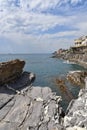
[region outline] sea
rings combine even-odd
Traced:
[[[59,59],[55,58],[51,58],[52,56],[52,54],[0,54],[0,62],[3,62],[16,59],[20,59],[25,61],[26,63],[24,69],[24,71],[32,72],[36,74],[36,79],[34,83],[33,82],[33,86],[38,87],[36,86],[46,87],[50,87],[54,93],[58,94],[57,95],[62,97],[62,102],[61,104],[65,111],[69,103],[72,98],[73,96],[73,98],[77,98],[78,93],[81,88],[79,86],[75,86],[69,83],[67,83],[66,87],[67,87],[65,91],[60,88],[56,82],[56,79],[60,77],[66,77],[66,74],[70,71],[80,70],[84,70],[84,68],[76,64],[72,63],[70,63],[66,61]]]

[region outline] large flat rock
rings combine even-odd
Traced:
[[[52,92],[50,88],[46,87],[42,88],[43,87],[33,87],[27,86],[25,90],[25,88],[23,88],[20,94],[14,94],[14,92],[7,93],[9,92],[7,91],[13,91],[11,90],[5,91],[6,92],[0,90],[1,91],[0,96],[0,130],[63,130],[62,124],[62,109],[60,106],[61,97],[60,96],[56,96],[56,94]]]

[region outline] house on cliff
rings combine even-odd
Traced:
[[[75,39],[75,47],[86,46],[87,46],[87,36],[83,36],[83,37],[78,38],[80,39]]]
[[[83,36],[78,39],[76,39],[74,40],[75,44],[74,46],[70,48],[73,53],[84,53],[84,50],[87,49],[87,36]]]

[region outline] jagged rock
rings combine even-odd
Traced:
[[[72,47],[71,47],[67,50],[65,50],[61,49],[57,51],[55,53],[54,52],[52,57],[55,58],[59,58],[70,61],[71,62],[73,62],[79,64],[79,65],[85,67],[83,68],[87,68],[87,45],[86,43],[86,45],[81,44],[83,45],[79,46],[76,47],[76,45]],[[86,42],[87,43],[87,40]],[[61,50],[63,51],[60,51]]]
[[[62,125],[62,107],[60,111],[60,104],[61,98],[60,96],[56,96],[55,93],[52,92],[50,88],[46,87],[42,88],[43,87],[31,87],[27,86],[27,91],[25,91],[25,87],[22,91],[24,91],[25,95],[20,94],[20,95],[12,93],[9,94],[8,92],[1,91],[1,87],[0,90],[0,101],[1,105],[0,110],[0,130],[36,130],[64,130],[63,126]],[[4,89],[6,89],[5,87]]]
[[[65,117],[64,118],[64,124],[67,129],[68,130],[68,127],[72,127],[77,126],[85,129],[83,129],[83,130],[87,129],[87,88],[80,90],[78,99],[74,100],[73,99],[73,103],[72,101],[69,106]],[[76,129],[79,130],[81,129]]]
[[[20,60],[16,59],[17,60],[14,60],[6,62],[0,63],[0,85],[2,85],[6,83],[14,81],[16,79],[22,74],[24,65],[25,65],[25,61]]]
[[[64,116],[65,115],[61,107],[60,106],[61,97],[60,96],[56,96],[56,94],[52,92],[50,88],[46,87],[45,88],[39,87],[32,87],[32,83],[35,79],[35,74],[26,72],[23,72],[23,68],[25,63],[24,61],[16,60],[12,61],[11,61],[3,63],[0,64],[0,130],[64,130],[63,125],[62,127],[63,119],[62,119]]]
[[[85,85],[85,77],[87,76],[87,72],[85,71],[70,71],[67,75],[67,80],[74,84],[74,85],[83,86]]]

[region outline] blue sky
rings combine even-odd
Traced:
[[[74,39],[84,35],[87,35],[87,0],[0,0],[0,53],[50,53],[60,48],[68,48],[74,44]]]

